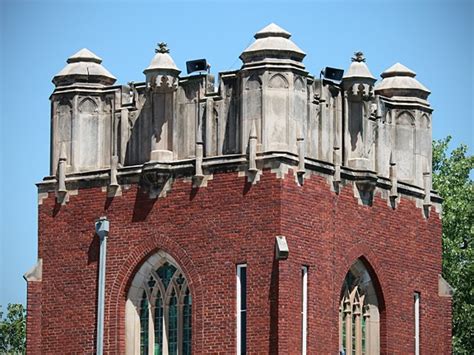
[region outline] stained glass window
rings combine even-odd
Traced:
[[[171,296],[169,304],[168,337],[168,349],[169,355],[173,355],[177,354],[178,342],[178,317],[177,300],[176,295],[173,289]]]
[[[342,353],[355,355],[376,354],[380,354],[380,343],[379,339],[380,329],[380,316],[378,306],[379,302],[376,291],[369,272],[362,261],[358,259],[351,267],[345,278],[341,293],[339,323],[339,349]]]
[[[172,278],[176,270],[176,267],[166,262],[166,263],[157,270],[157,273],[161,280],[163,284],[165,289],[167,289]]]
[[[145,267],[138,271],[132,283],[142,285],[129,290],[129,299],[133,301],[136,311],[132,315],[140,326],[136,328],[136,336],[130,346],[131,352],[142,355],[190,355],[192,351],[192,298],[186,277],[176,264],[159,252],[159,258],[151,257],[157,267],[149,269],[150,262],[144,263],[149,271],[143,271]],[[132,327],[133,322],[129,322]]]
[[[155,334],[154,355],[163,355],[163,302],[160,291],[158,291],[156,297],[154,322]]]
[[[140,354],[147,355],[148,353],[148,340],[149,336],[148,332],[149,326],[149,318],[148,299],[147,295],[144,290],[140,306]]]
[[[366,353],[366,316],[362,317],[362,354],[365,355]]]
[[[183,355],[191,355],[191,338],[192,334],[191,330],[192,314],[192,299],[188,288],[184,297],[183,314]]]

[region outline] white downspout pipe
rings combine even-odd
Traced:
[[[105,298],[105,283],[106,261],[107,239],[109,232],[109,222],[106,217],[101,217],[96,221],[95,226],[96,233],[99,237],[100,241],[99,272],[98,287],[97,314],[97,325],[96,348],[96,355],[103,355],[103,345],[104,323],[104,310],[105,306],[104,302]]]

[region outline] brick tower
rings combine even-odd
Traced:
[[[115,78],[101,65],[102,60],[85,48],[68,59],[66,67],[52,79],[56,87],[51,97],[51,174],[38,184],[39,217],[38,262],[25,276],[28,284],[27,348],[29,353],[186,354],[341,354],[449,354],[451,350],[451,289],[441,277],[441,199],[431,188],[431,136],[432,110],[427,100],[430,91],[417,81],[413,71],[398,63],[386,70],[378,83],[367,67],[363,53],[357,52],[341,80],[311,76],[303,63],[305,54],[291,39],[291,34],[273,23],[255,34],[255,40],[241,55],[242,69],[220,73],[215,87],[213,76],[205,71],[182,77],[165,44],[161,42],[142,82],[114,86]]]

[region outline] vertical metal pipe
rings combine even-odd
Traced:
[[[107,239],[109,231],[109,222],[106,217],[101,217],[95,224],[96,233],[99,237],[100,241],[99,273],[98,288],[97,315],[97,325],[96,348],[96,355],[103,355],[103,339],[104,329],[105,287],[106,258],[107,244]]]

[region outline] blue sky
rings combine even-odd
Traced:
[[[49,172],[50,110],[49,96],[54,89],[51,79],[65,64],[66,59],[84,46],[103,58],[103,65],[122,83],[144,81],[143,69],[150,63],[157,42],[167,41],[176,64],[185,72],[185,61],[205,57],[210,62],[214,73],[240,68],[239,54],[253,41],[253,34],[273,21],[292,33],[294,42],[307,53],[304,63],[314,76],[325,66],[348,68],[353,51],[364,51],[370,71],[376,76],[398,61],[417,72],[417,79],[432,91],[430,101],[434,109],[433,136],[436,140],[452,134],[454,147],[464,142],[473,148],[474,16],[473,2],[468,0],[416,1],[239,1],[89,1],[48,1],[0,0],[0,285],[0,304],[4,306],[10,302],[26,302],[26,285],[21,275],[35,264],[37,255],[37,202],[35,182],[40,181]]]

